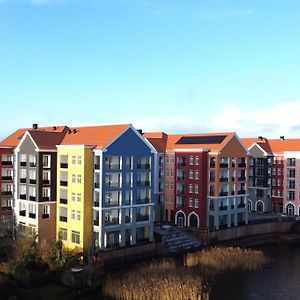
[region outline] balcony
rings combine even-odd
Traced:
[[[231,191],[231,195],[235,195],[235,191]]]
[[[244,190],[239,190],[238,193],[239,195],[246,194],[246,191]]]
[[[236,164],[234,163],[231,164],[232,168],[235,168]]]
[[[100,170],[100,164],[94,164],[95,171],[96,170]]]
[[[98,183],[94,183],[94,188],[99,188],[100,186],[100,184]]]
[[[37,180],[36,182],[36,179],[30,179],[29,182],[31,184],[36,184]]]
[[[221,211],[228,210],[228,206],[220,206],[219,209]]]
[[[42,201],[50,201],[50,196],[43,196],[42,199]]]
[[[26,167],[27,163],[28,162],[22,162],[21,160],[20,165],[20,166],[25,167]]]
[[[177,162],[177,164],[178,167],[182,167],[186,166],[186,163],[184,161],[181,161]]]
[[[150,186],[150,181],[148,180],[144,180],[146,181],[137,181],[137,186]]]
[[[68,200],[64,198],[60,198],[60,203],[63,204],[68,204]]]
[[[111,170],[120,170],[120,164],[118,163],[116,164],[106,164],[106,169]]]
[[[61,222],[67,222],[67,217],[63,216],[60,216],[59,219]]]
[[[25,200],[26,200],[27,196],[26,194],[20,194],[20,199]]]
[[[36,218],[36,214],[34,213],[29,213],[29,218],[31,218],[35,219]]]
[[[3,211],[11,211],[12,209],[12,207],[10,206],[2,206],[1,209]]]
[[[2,180],[5,181],[11,181],[12,180],[12,176],[2,176]]]
[[[68,181],[65,181],[61,180],[60,183],[61,186],[68,186]]]
[[[49,214],[42,214],[42,219],[47,219],[51,216]]]
[[[43,185],[49,185],[50,184],[50,180],[46,179],[43,179],[42,182]]]
[[[231,206],[231,209],[234,209],[235,207],[235,205],[233,203]]]
[[[210,168],[215,168],[215,162],[210,162]]]
[[[2,165],[5,166],[11,166],[12,165],[12,161],[2,161]]]
[[[12,191],[2,191],[2,193],[1,194],[5,196],[11,196],[12,195]]]
[[[237,179],[240,181],[246,181],[246,177],[245,176],[241,176]]]
[[[29,199],[31,201],[36,201],[36,196],[31,196],[30,194]]]
[[[136,200],[136,204],[145,204],[150,203],[150,198],[149,197],[146,197],[142,198],[137,198]]]
[[[184,196],[185,190],[177,190],[176,193],[176,195],[182,196],[183,194]]]
[[[150,169],[150,164],[148,163],[143,164],[139,163],[137,165],[138,170],[139,169]]]
[[[185,179],[185,176],[183,175],[179,176],[177,176],[177,180],[179,180],[180,181]]]
[[[219,194],[219,196],[228,196],[228,192],[224,191],[220,191]]]
[[[239,163],[238,166],[240,168],[246,168],[246,163],[245,162],[243,163]]]
[[[94,201],[93,204],[94,207],[99,207],[99,201]]]
[[[210,182],[215,182],[215,178],[216,177],[212,176],[209,178]]]
[[[228,182],[228,177],[220,177],[219,181],[222,182]]]
[[[24,216],[25,218],[26,214],[26,210],[21,210],[19,213],[20,216]]]
[[[228,163],[220,163],[220,168],[228,168]]]
[[[36,162],[30,162],[29,165],[31,167],[36,167],[37,166]]]
[[[216,191],[212,190],[209,192],[209,195],[213,197],[214,195],[215,197],[215,192]]]
[[[231,177],[231,181],[235,181],[235,177]]]
[[[236,206],[239,208],[245,208],[246,207],[245,203],[241,203]]]
[[[26,181],[26,178],[20,178],[20,183],[26,183],[27,179]]]
[[[67,167],[68,169],[68,163],[60,163],[60,168],[66,169]]]
[[[109,181],[110,182],[106,182],[106,188],[120,188],[120,186],[119,182],[115,182]]]
[[[149,221],[149,215],[142,215],[138,214],[136,217],[136,221],[138,222],[145,221]]]
[[[93,224],[96,226],[99,226],[99,219],[95,219],[97,220],[93,220]]]

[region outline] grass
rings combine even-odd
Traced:
[[[110,277],[104,282],[103,293],[107,296],[117,300],[150,300],[154,299],[167,300],[180,299],[201,300],[208,299],[208,292],[206,292],[202,283],[202,278],[200,273],[193,270],[188,270],[182,266],[176,266],[174,262],[170,260],[165,260],[161,262],[156,262],[146,265],[146,264],[125,273],[117,278]]]
[[[118,275],[108,277],[104,282],[103,287],[103,292],[105,296],[117,300],[150,300],[154,299],[165,300],[185,299],[194,300],[205,300],[209,299],[211,286],[217,275],[221,274],[227,271],[241,270],[242,271],[255,271],[262,267],[267,261],[265,256],[262,251],[229,247],[225,248],[212,248],[198,252],[186,254],[181,265],[176,264],[174,260],[164,260],[147,264],[140,265],[131,270]]]
[[[255,271],[261,268],[267,261],[265,256],[263,252],[258,250],[237,248],[229,247],[223,248],[211,248],[200,252],[190,253],[185,256],[184,262],[187,267],[202,266],[208,267],[214,269],[217,273],[221,273],[225,271],[230,271],[238,269],[244,271]]]

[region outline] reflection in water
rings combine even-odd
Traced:
[[[244,273],[234,272],[220,277],[213,288],[211,299],[218,300],[241,300],[289,300],[300,299],[300,245],[269,245],[260,248],[267,256],[270,260],[269,264],[260,271],[256,272]]]

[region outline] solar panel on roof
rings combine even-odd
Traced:
[[[223,142],[223,141],[226,137],[226,135],[220,135],[218,136],[188,136],[182,137],[174,144],[219,144]]]

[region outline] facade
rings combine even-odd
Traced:
[[[57,158],[56,145],[60,143],[69,128],[64,126],[60,127],[53,127],[51,131],[46,131],[35,126],[32,130],[27,130],[14,151],[15,157],[15,188],[14,197],[15,201],[14,214],[18,233],[22,234],[37,235],[38,240],[47,240],[50,242],[55,242],[56,208],[56,162]]]
[[[267,139],[263,137],[259,137],[256,139],[242,139],[249,151],[249,191],[248,206],[248,210],[260,213],[268,212],[272,212],[272,201],[271,197],[272,193],[272,177],[273,155],[269,144]]]
[[[153,241],[154,199],[154,167],[155,150],[140,134],[133,125],[120,125],[71,128],[58,148],[59,173],[58,188],[60,202],[57,211],[57,235],[66,247],[85,249],[93,247],[97,250],[102,250],[122,246],[132,245],[147,241]]]
[[[165,149],[164,194],[164,205],[163,221],[172,222],[174,225],[201,228],[209,227],[218,229],[222,226],[237,226],[240,222],[248,223],[248,214],[246,204],[246,200],[248,188],[247,178],[248,166],[247,150],[239,139],[235,133],[210,134],[201,134],[167,135],[163,133],[148,133],[143,134],[156,149]]]

